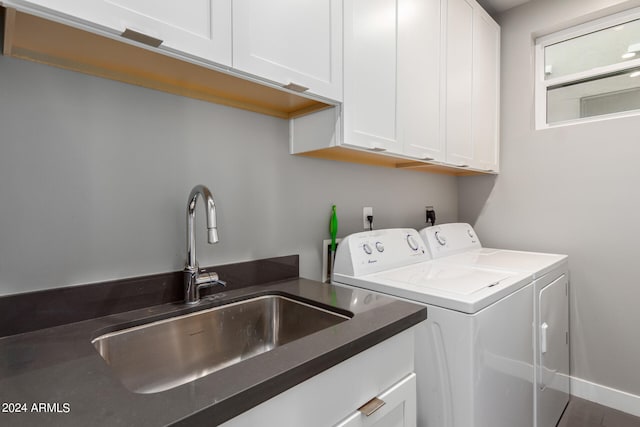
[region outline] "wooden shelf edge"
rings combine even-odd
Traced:
[[[384,167],[407,170],[456,176],[484,175],[489,173],[472,170],[451,167],[444,165],[413,161],[405,158],[401,158],[344,147],[329,147],[329,148],[294,154],[301,156],[322,159]]]
[[[209,68],[184,61],[150,50],[24,13],[11,8],[0,8],[4,15],[4,34],[2,46],[4,55],[20,59],[28,60],[74,71],[196,99],[286,119],[297,117],[328,108],[332,105]]]
[[[2,47],[5,55],[10,55],[13,39],[13,33],[15,26],[15,19],[16,11],[13,9],[8,9],[2,8],[0,15],[3,21]]]

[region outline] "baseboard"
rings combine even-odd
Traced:
[[[640,396],[629,393],[598,384],[579,378],[571,377],[571,395],[581,398],[621,411],[640,417]]]

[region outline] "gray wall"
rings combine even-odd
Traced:
[[[502,30],[502,120],[501,173],[498,177],[467,177],[459,180],[459,214],[461,220],[474,224],[484,245],[519,249],[566,253],[570,255],[572,375],[603,385],[640,395],[640,334],[638,330],[640,323],[640,280],[638,275],[640,231],[640,170],[638,166],[640,117],[611,120],[539,131],[534,130],[533,77],[533,37],[602,14],[632,3],[610,0],[539,0],[499,15]]]
[[[337,204],[341,235],[362,230],[362,206],[374,206],[375,227],[421,227],[424,223],[424,205],[435,205],[440,220],[451,221],[457,219],[457,186],[455,177],[372,167],[289,156],[287,121],[0,56],[0,295],[178,270],[183,267],[185,256],[185,215],[187,195],[194,184],[208,185],[217,200],[220,244],[206,246],[202,207],[198,207],[198,260],[204,266],[292,254],[301,254],[301,276],[320,279],[322,239],[327,239],[331,204]]]

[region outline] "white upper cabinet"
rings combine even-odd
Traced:
[[[446,126],[445,132],[446,150],[446,162],[452,165],[496,172],[498,168],[499,120],[499,84],[500,28],[482,8],[473,0],[447,0],[446,13],[446,65],[445,104]]]
[[[38,14],[41,10],[46,17],[60,18],[62,22],[70,21],[76,24],[84,24],[87,28],[99,30],[112,35],[119,35],[184,56],[225,66],[231,66],[231,0],[194,0],[185,4],[173,2],[146,0],[26,0],[11,0],[4,4]]]
[[[473,115],[472,129],[474,150],[474,167],[484,170],[498,172],[499,168],[499,121],[500,109],[499,105],[500,89],[500,28],[484,10],[478,7],[474,12],[474,50],[472,107]]]
[[[444,160],[444,142],[442,133],[440,88],[441,84],[441,2],[437,0],[426,1],[420,0],[400,0],[398,18],[398,116],[399,134],[402,145],[402,153],[406,156],[422,160]]]
[[[112,38],[155,47],[162,53],[247,80],[302,93],[298,98],[336,106],[333,110],[316,112],[312,118],[300,117],[316,108],[317,104],[290,111],[285,108],[283,117],[291,117],[291,152],[365,163],[389,165],[390,158],[400,159],[393,167],[413,168],[426,164],[489,172],[498,172],[499,148],[500,28],[475,0],[194,0],[182,3],[147,0],[0,0],[2,5]],[[388,156],[373,156],[363,151],[383,153]],[[331,156],[320,152],[331,149]]]
[[[368,156],[356,156],[339,147],[349,147],[387,154],[391,157],[413,160],[450,167],[462,172],[466,168],[477,171],[498,172],[500,28],[475,0],[344,0],[344,94],[342,110],[314,113],[315,117],[292,120],[291,152],[313,156],[389,166],[391,162]],[[393,167],[417,168],[421,163],[409,161],[397,161]],[[326,148],[331,149],[331,156],[321,152]]]
[[[270,80],[275,83],[296,90],[314,94],[338,101],[342,100],[342,2],[338,0],[233,0],[233,68],[257,76]]]
[[[440,1],[396,0],[345,0],[344,5],[344,145],[351,145],[375,151],[386,151],[390,153],[431,160],[441,157],[439,84],[440,86]]]
[[[446,11],[446,111],[446,162],[458,166],[469,166],[473,158],[472,131],[472,109],[471,100],[473,76],[473,3],[469,0],[448,0]]]
[[[397,73],[397,0],[344,0],[344,94],[343,107],[344,143],[374,151],[402,152],[398,134],[397,105],[398,98]]]

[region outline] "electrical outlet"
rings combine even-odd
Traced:
[[[431,226],[435,225],[436,218],[435,213],[434,207],[432,206],[426,206],[426,217],[425,221],[426,223],[431,225]]]
[[[370,224],[367,218],[369,216],[373,216],[373,208],[371,207],[363,207],[363,226],[365,230],[369,230],[370,226]]]

